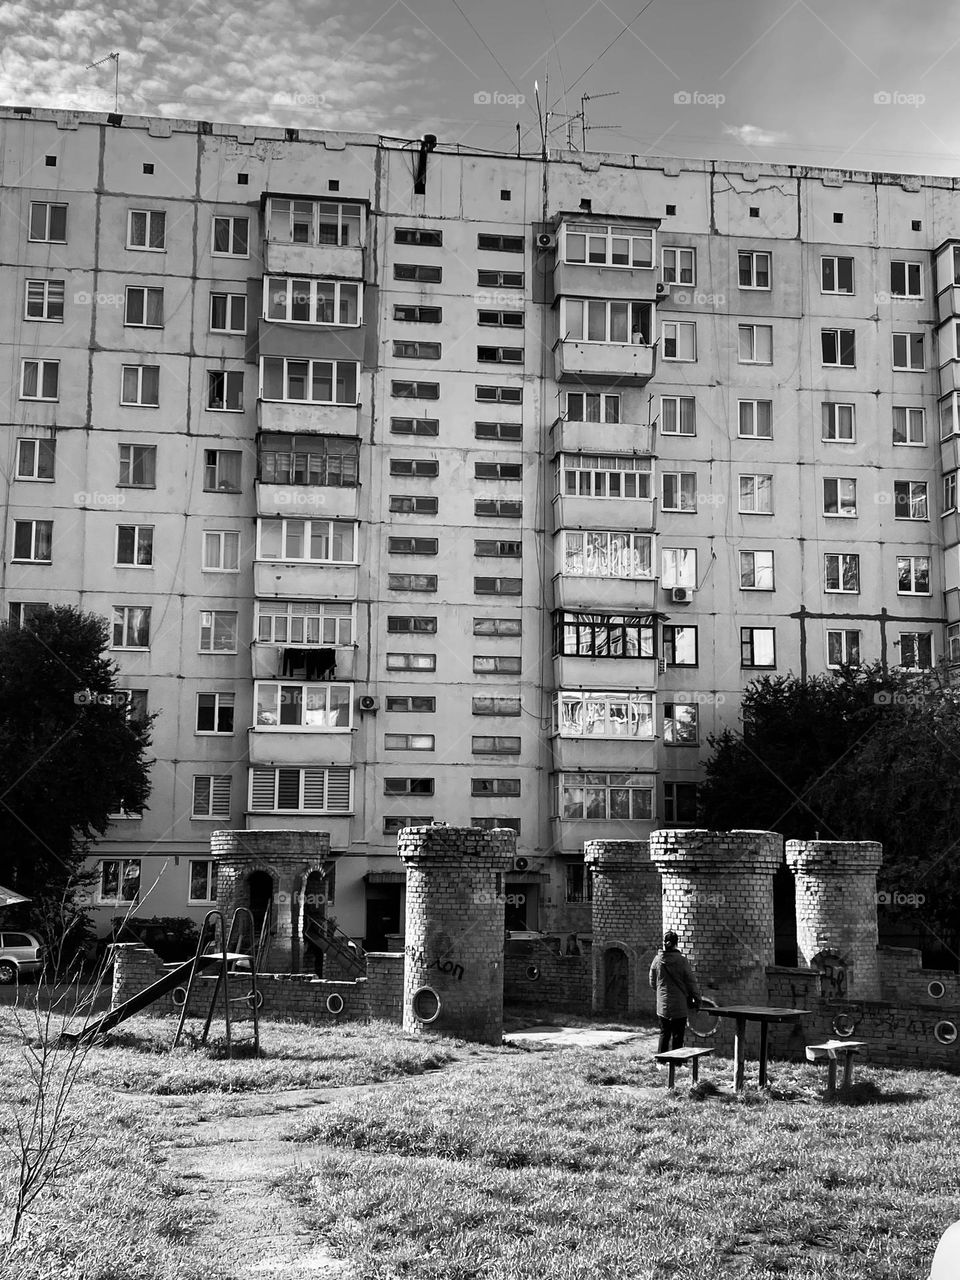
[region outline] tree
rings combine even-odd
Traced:
[[[46,904],[68,902],[79,883],[88,841],[105,832],[109,815],[123,808],[137,812],[145,806],[150,790],[147,755],[152,717],[133,719],[128,712],[128,694],[117,686],[118,667],[105,655],[109,633],[104,619],[65,605],[39,610],[28,627],[0,626],[0,846],[5,852],[0,868],[0,882],[33,899],[39,924]]]

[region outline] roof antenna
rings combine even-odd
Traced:
[[[93,69],[103,64],[112,58],[115,62],[115,114],[119,114],[119,65],[120,51],[110,53],[103,58],[99,60],[87,65],[85,69]]]
[[[541,157],[545,162],[548,158],[547,144],[544,120],[540,99],[538,82],[535,79],[535,98],[540,128],[542,146]]]

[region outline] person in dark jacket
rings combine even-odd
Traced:
[[[658,1053],[683,1047],[688,1009],[698,1007],[701,997],[700,989],[690,964],[678,948],[678,935],[670,929],[663,936],[663,947],[653,960],[649,974],[649,985],[657,990],[656,1009],[660,1033]]]

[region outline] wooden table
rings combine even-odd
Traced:
[[[771,1022],[781,1023],[808,1014],[810,1010],[771,1006],[732,1006],[706,1007],[704,1012],[721,1017],[735,1018],[734,1063],[734,1086],[737,1091],[742,1090],[744,1085],[746,1050],[746,1023],[755,1021],[760,1024],[759,1069],[758,1083],[762,1088],[766,1083],[766,1074],[768,1050],[768,1029]]]

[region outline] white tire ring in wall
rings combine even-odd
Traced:
[[[418,1021],[425,1025],[431,1024],[439,1017],[442,1007],[442,1003],[438,994],[431,986],[421,986],[413,994],[411,998],[411,1009],[414,1016]],[[421,1011],[421,1005],[430,999],[435,1003],[435,1009],[429,1013]]]
[[[719,1026],[719,1018],[715,1017],[712,1025],[706,1028],[698,1029],[688,1015],[687,1027],[693,1035],[701,1039],[706,1039],[715,1035]],[[703,1012],[709,1013],[710,1008],[716,1008],[716,1002],[708,997],[702,997],[697,1011],[691,1009],[690,1013]]]
[[[933,1032],[934,1036],[939,1043],[943,1045],[950,1045],[955,1043],[958,1038],[958,1030],[956,1024],[948,1020],[941,1020],[935,1026]]]
[[[336,1016],[345,1011],[345,1001],[339,993],[333,992],[326,998],[325,1007],[329,1013]]]

